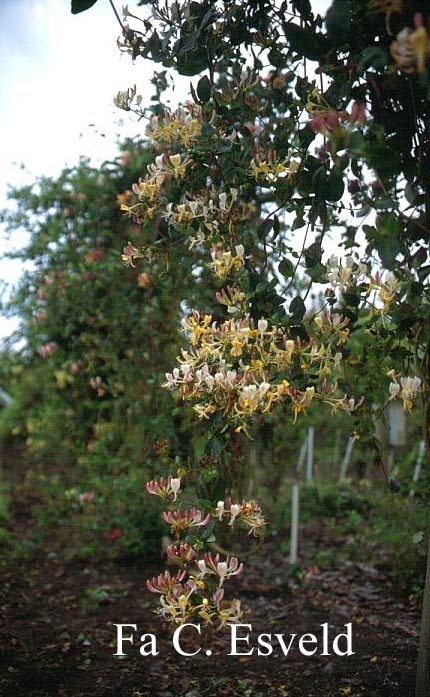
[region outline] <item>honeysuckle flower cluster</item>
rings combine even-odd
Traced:
[[[397,398],[401,399],[403,402],[403,406],[406,411],[411,411],[414,401],[421,389],[421,384],[422,382],[420,378],[416,376],[412,377],[404,376],[400,376],[399,381],[393,370],[391,371],[387,375],[393,379],[389,386],[389,400],[391,401]]]
[[[423,72],[430,57],[430,34],[428,28],[426,28],[422,13],[416,13],[414,17],[414,29],[407,27],[403,28],[397,35],[396,40],[392,42],[390,49],[391,55],[398,67],[405,73],[410,74],[415,72],[419,73]]]
[[[247,301],[245,293],[236,286],[228,286],[216,292],[216,299],[221,305],[225,305],[229,314],[237,314],[242,312],[242,314],[246,313]]]
[[[239,270],[245,264],[245,251],[244,246],[240,244],[235,246],[235,254],[233,254],[231,250],[224,251],[224,250],[215,248],[212,252],[212,262],[208,265],[214,272],[215,276],[221,279],[223,279],[233,271]]]
[[[156,577],[147,580],[147,589],[160,596],[159,607],[155,610],[163,619],[176,624],[181,624],[193,618],[198,618],[206,623],[221,627],[240,620],[243,614],[238,600],[224,601],[224,586],[227,580],[242,573],[244,566],[236,556],[206,549],[209,540],[215,540],[214,529],[218,526],[225,526],[230,529],[241,524],[256,536],[261,534],[266,524],[258,502],[251,500],[240,503],[233,503],[230,498],[219,502],[207,513],[195,507],[180,509],[176,499],[180,491],[180,477],[175,478],[169,477],[151,481],[146,484],[147,493],[157,495],[170,504],[169,510],[163,511],[163,519],[170,527],[170,532],[175,538],[175,542],[167,545],[166,554],[169,563],[177,565],[179,569],[175,574],[167,570]],[[205,531],[209,527],[209,536]]]
[[[171,390],[178,390],[184,400],[193,403],[194,409],[201,418],[207,418],[219,411],[240,430],[246,431],[247,422],[255,415],[269,413],[279,404],[290,408],[295,418],[309,407],[315,398],[341,408],[342,401],[334,397],[337,387],[335,378],[330,384],[327,378],[332,377],[339,365],[339,351],[336,345],[342,343],[347,335],[345,326],[333,319],[331,326],[333,336],[338,335],[338,341],[331,344],[319,344],[312,338],[307,341],[291,338],[285,328],[271,327],[265,318],[260,318],[256,325],[249,317],[213,322],[211,314],[202,316],[197,311],[181,321],[190,343],[190,351],[183,350],[178,358],[179,367],[167,374],[164,386]],[[311,373],[316,380],[316,384],[309,384]]]
[[[167,558],[172,562],[177,564],[181,566],[191,561],[197,557],[197,551],[192,547],[190,543],[184,542],[186,543],[172,544],[167,546],[166,551]]]
[[[388,312],[401,290],[401,282],[392,271],[386,271],[382,273],[378,270],[374,273],[370,273],[366,264],[359,262],[355,262],[351,256],[347,256],[343,259],[333,255],[326,261],[327,276],[333,289],[339,289],[342,293],[346,293],[361,285],[362,290],[368,296],[373,293],[378,300],[382,302],[382,307],[379,311],[383,314]]]
[[[221,558],[218,552],[214,557],[210,551],[204,555],[203,559],[198,560],[197,564],[199,569],[198,578],[203,579],[208,574],[215,575],[218,579],[218,585],[220,589],[223,585],[224,581],[228,577],[241,574],[243,570],[243,563],[239,563],[239,560],[235,557],[227,556],[225,560]]]
[[[290,153],[283,161],[279,160],[275,152],[271,151],[265,153],[259,153],[256,157],[251,159],[250,164],[250,175],[254,178],[256,182],[269,184],[270,185],[276,182],[279,177],[290,176],[296,173],[299,168],[300,164],[299,160],[295,160]]]
[[[146,129],[145,133],[152,141],[161,145],[175,146],[182,145],[188,148],[194,143],[197,137],[201,134],[203,117],[201,107],[188,101],[184,106],[173,112],[166,109],[162,115],[151,115],[149,124]]]
[[[347,256],[343,259],[333,255],[326,262],[328,279],[333,288],[339,288],[343,293],[350,287],[364,281],[368,272],[367,265],[360,263],[357,264],[351,256]]]
[[[216,516],[219,521],[228,520],[228,526],[233,527],[235,523],[242,524],[249,529],[248,535],[252,534],[257,537],[261,534],[266,523],[260,507],[257,501],[252,500],[244,501],[240,504],[236,503],[232,503],[230,499],[223,501],[218,501],[216,508]]]
[[[173,502],[177,500],[177,496],[180,490],[181,484],[181,478],[177,477],[175,478],[170,476],[159,480],[152,480],[146,483],[147,492],[150,494],[156,495],[164,499],[169,499],[172,497]]]
[[[180,534],[194,527],[206,526],[210,523],[211,517],[210,513],[205,514],[197,508],[192,508],[189,510],[183,511],[179,510],[167,511],[163,512],[163,520],[170,526],[171,534],[178,538],[179,538]]]
[[[140,106],[142,102],[142,96],[137,94],[137,90],[136,86],[135,86],[125,89],[127,90],[119,91],[114,98],[114,105],[118,108],[125,111],[130,111],[134,102],[135,106]]]
[[[396,299],[397,293],[400,289],[401,284],[393,272],[388,271],[384,274],[376,273],[374,277],[371,277],[370,284],[370,288],[376,288],[378,292],[378,296],[383,304],[384,310],[388,311],[393,303]]]

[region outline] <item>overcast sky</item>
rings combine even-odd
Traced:
[[[116,42],[120,29],[108,0],[100,0],[89,10],[77,15],[70,13],[70,0],[0,0],[0,36],[3,66],[0,79],[0,208],[5,207],[8,186],[32,183],[38,175],[56,175],[67,165],[75,165],[81,156],[89,156],[100,162],[114,155],[117,136],[137,135],[141,127],[132,116],[118,110],[113,104],[113,95],[136,83],[138,92],[148,96],[152,93],[148,82],[155,66],[139,59],[134,66],[129,55],[119,53]],[[11,284],[16,283],[22,271],[20,264],[0,259],[0,278]],[[172,97],[173,102],[186,98],[189,78],[181,78]],[[0,338],[9,334],[16,324],[0,316]],[[26,239],[17,232],[13,235],[12,246],[20,248]],[[321,12],[330,4],[329,0],[318,0],[312,5]],[[0,256],[9,245],[0,228]],[[115,4],[121,15],[122,0],[115,0]]]

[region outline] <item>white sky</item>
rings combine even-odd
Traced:
[[[148,82],[154,70],[154,63],[138,60],[134,66],[129,55],[120,54],[116,44],[120,29],[108,0],[100,0],[89,10],[77,15],[70,13],[70,0],[0,0],[0,36],[3,64],[0,81],[0,208],[7,206],[6,195],[8,187],[31,183],[40,175],[57,175],[65,165],[75,165],[82,154],[100,162],[115,155],[117,135],[121,138],[138,134],[141,127],[135,119],[113,106],[113,95],[136,83],[138,93],[149,96],[154,92]],[[0,279],[12,284],[18,281],[22,268],[19,263],[0,259]],[[17,249],[24,244],[25,237],[16,232],[8,243],[0,227],[0,257],[10,244]],[[0,316],[0,338],[9,335],[17,323]],[[178,81],[173,101],[178,101],[186,96],[189,78]],[[318,0],[312,4],[321,12],[330,4],[329,0]],[[115,6],[121,15],[123,0],[115,0]],[[130,1],[130,10],[135,11],[135,3]],[[136,8],[137,15],[145,8]]]

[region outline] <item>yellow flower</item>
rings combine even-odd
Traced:
[[[430,38],[424,26],[420,26],[409,35],[409,43],[416,57],[417,63],[417,69],[419,73],[423,72],[426,60],[430,55]]]

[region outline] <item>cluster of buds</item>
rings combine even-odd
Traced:
[[[306,109],[311,117],[309,122],[309,126],[314,132],[328,135],[337,129],[348,123],[358,124],[364,124],[366,120],[365,104],[361,102],[354,102],[351,107],[351,111],[341,110],[337,110],[330,106],[318,88],[314,88],[310,94],[306,105]]]
[[[171,534],[178,538],[181,533],[185,532],[194,527],[202,527],[206,526],[210,523],[211,519],[210,513],[206,514],[200,510],[194,507],[188,510],[182,511],[178,509],[166,511],[163,514],[163,520],[170,526]]]
[[[389,400],[391,401],[397,398],[402,399],[404,409],[407,411],[411,411],[415,399],[421,388],[421,380],[418,376],[413,377],[401,376],[399,382],[393,370],[391,371],[387,375],[393,379],[389,386]]]

